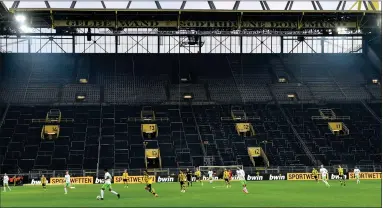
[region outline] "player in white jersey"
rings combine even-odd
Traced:
[[[246,185],[245,173],[244,170],[239,167],[238,167],[236,172],[237,176],[241,182],[241,183],[243,187],[243,192],[247,194],[248,194],[248,191]]]
[[[64,178],[64,190],[66,195],[67,193],[67,188],[70,188],[71,187],[71,183],[70,176],[68,171],[67,170]]]
[[[322,180],[326,185],[327,187],[331,187],[330,186],[327,180],[328,172],[328,170],[321,165],[320,171],[322,179]]]
[[[361,172],[356,166],[354,169],[354,175],[357,181],[357,184],[360,184],[360,172]]]
[[[4,192],[6,192],[6,186],[9,190],[10,192],[11,190],[8,184],[9,180],[9,178],[6,173],[4,173],[3,182]]]
[[[213,171],[211,170],[208,171],[209,182],[212,183],[213,181]]]
[[[116,195],[117,195],[118,198],[120,198],[120,194],[119,194],[113,190],[112,189],[111,183],[112,177],[106,168],[105,170],[104,168],[105,173],[104,174],[104,179],[105,181],[101,188],[101,198],[99,199],[103,200],[104,198],[104,193],[105,189],[107,189],[112,193]]]

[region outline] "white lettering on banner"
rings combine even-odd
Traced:
[[[254,176],[248,175],[247,178],[248,181],[259,181],[263,180],[263,176]]]
[[[283,175],[273,176],[271,173],[269,176],[269,180],[286,180],[286,177]]]
[[[338,175],[331,174],[331,178],[329,179],[334,180],[338,180],[342,178]],[[343,179],[347,179],[347,175],[342,176],[345,178]]]
[[[207,177],[203,176],[202,179],[203,180],[209,180],[209,177]],[[219,180],[219,178],[217,177],[213,177],[213,180]]]
[[[159,175],[157,182],[174,182],[174,178],[173,177],[169,177],[161,178]]]
[[[41,185],[41,181],[40,180],[36,180],[32,179],[31,184],[34,185]]]
[[[103,179],[96,178],[95,183],[96,184],[104,184],[105,182],[105,180]]]

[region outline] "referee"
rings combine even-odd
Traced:
[[[187,177],[188,187],[191,186],[192,186],[192,176],[193,174],[191,170],[187,169],[186,171]]]

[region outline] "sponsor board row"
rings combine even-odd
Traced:
[[[247,182],[248,181],[264,181],[287,180],[315,180],[314,176],[310,173],[289,173],[285,174],[273,175],[275,174],[263,174],[251,175],[247,174],[245,178]],[[105,183],[105,180],[101,178],[89,177],[71,177],[71,184],[101,184]],[[153,183],[159,183],[178,182],[178,176],[150,176]],[[381,172],[365,172],[360,174],[360,179],[365,180],[372,180],[381,179]],[[126,181],[131,184],[138,183],[144,183],[144,176],[129,176]],[[55,185],[64,184],[64,178],[52,177],[54,178],[48,178],[48,184]],[[124,183],[122,176],[114,176],[112,182],[116,184],[120,184]],[[328,180],[339,180],[339,176],[331,172],[328,176]],[[41,183],[40,179],[33,179],[28,182],[32,185],[40,185]],[[349,173],[345,175],[345,179],[355,180],[355,177],[353,173]],[[213,181],[221,181],[224,179],[217,177],[213,177]],[[209,180],[209,178],[205,176],[200,178],[205,181]],[[231,181],[237,181],[240,179],[237,177],[233,177]],[[196,177],[192,177],[192,181],[196,181]],[[319,174],[319,180],[321,177]]]
[[[101,178],[87,177],[71,177],[71,184],[101,184],[105,183],[105,180]],[[251,181],[274,180],[286,180],[286,175],[275,175],[269,174],[267,175],[246,175],[246,180]],[[150,176],[153,183],[178,182],[178,177],[174,176]],[[131,184],[138,183],[144,183],[144,176],[129,176],[126,181]],[[47,178],[48,184],[53,185],[64,184],[65,181],[64,178],[53,177],[53,178]],[[112,182],[116,184],[120,184],[124,183],[122,176],[114,176]],[[40,185],[41,183],[40,179],[32,179],[29,184],[36,185]],[[221,178],[217,177],[213,177],[213,181],[224,180]],[[209,180],[209,178],[205,176],[200,178],[205,181]],[[237,181],[240,179],[237,177],[233,177],[232,180]],[[192,181],[196,181],[196,177],[192,177]]]
[[[250,181],[254,181],[273,180],[286,180],[286,176],[284,175],[263,174],[262,174],[257,174],[259,175],[246,175],[245,180]],[[158,176],[157,178],[157,182],[159,183],[170,182],[178,182],[178,178],[173,176]],[[213,181],[222,181],[223,179],[219,177],[213,177]],[[209,180],[209,178],[205,176],[203,176],[202,175],[201,180],[205,181]],[[241,180],[237,177],[232,177],[231,180],[234,181],[238,181]],[[192,180],[194,182],[196,181],[196,177],[193,177]]]
[[[311,173],[287,173],[287,180],[315,180],[315,178],[313,174]],[[381,179],[381,172],[363,172],[359,174],[359,178],[363,180],[372,180]],[[330,180],[339,180],[340,178],[341,177],[337,174],[333,173],[329,173],[326,177]],[[345,179],[354,180],[356,179],[354,173],[352,172],[348,172],[350,173],[346,173],[344,176]],[[322,176],[320,174],[318,175],[319,179],[322,179]]]
[[[105,180],[100,178],[88,177],[71,177],[71,180],[70,178],[72,184],[101,184],[105,183]],[[51,178],[47,178],[47,182],[51,185],[55,185],[64,184],[65,181],[63,177],[55,177]],[[144,177],[142,176],[130,176],[127,178],[127,182],[131,184],[134,183],[144,183]],[[117,184],[121,184],[124,183],[122,176],[114,176],[113,181],[113,183]],[[41,183],[40,179],[32,179],[30,183],[30,184],[35,185],[40,185]],[[156,182],[156,177],[154,176],[150,176],[153,182]]]

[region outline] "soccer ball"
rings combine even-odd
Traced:
[[[96,199],[99,200],[102,198],[99,196],[97,196]]]

